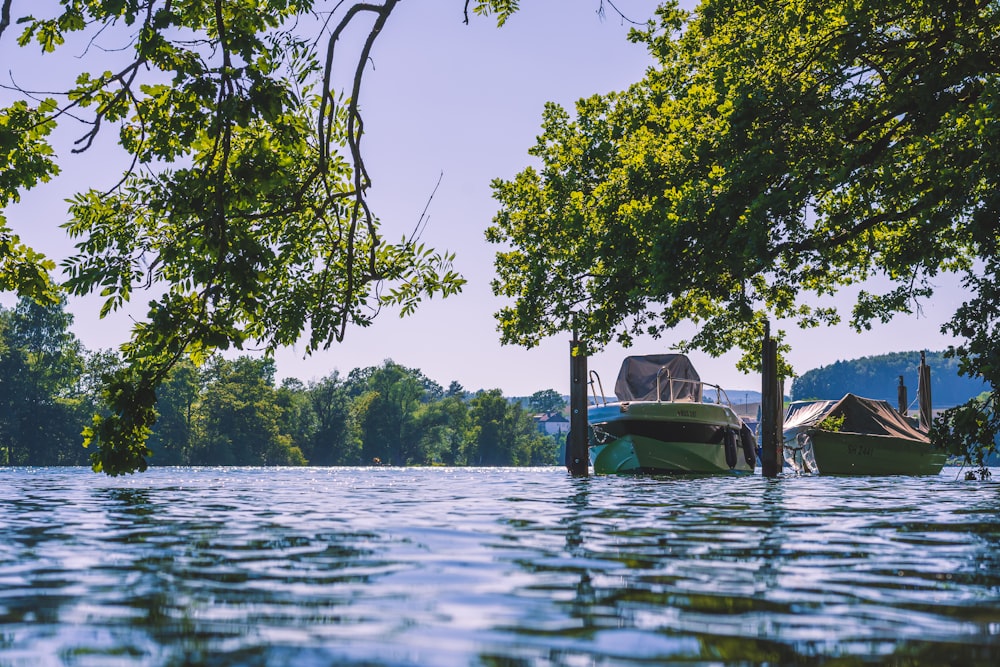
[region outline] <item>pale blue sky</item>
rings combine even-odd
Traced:
[[[365,119],[367,163],[372,180],[371,201],[390,240],[409,232],[417,221],[442,171],[443,179],[429,209],[430,220],[423,238],[430,246],[457,252],[456,267],[469,281],[462,295],[423,303],[416,314],[403,320],[385,310],[371,328],[349,330],[346,342],[304,359],[301,349],[281,350],[277,356],[279,378],[319,379],[336,369],[345,374],[354,368],[381,364],[386,358],[419,370],[444,386],[457,379],[466,389],[499,388],[507,395],[526,395],[549,387],[565,394],[569,390],[568,333],[531,350],[500,345],[493,314],[502,304],[490,291],[495,247],[486,243],[483,234],[497,208],[488,184],[495,177],[510,178],[531,162],[527,152],[539,130],[543,103],[554,100],[570,108],[579,97],[621,89],[640,78],[650,61],[643,48],[626,41],[627,26],[609,10],[603,20],[595,13],[599,0],[529,0],[502,30],[483,18],[462,24],[462,0],[408,0],[399,4],[377,43],[361,99]],[[799,373],[841,359],[911,349],[942,349],[952,342],[938,330],[962,299],[954,281],[942,281],[939,296],[922,305],[922,314],[900,319],[860,336],[845,327],[792,333],[791,362]],[[29,193],[22,205],[7,211],[9,222],[26,240],[59,260],[70,248],[58,226],[66,217],[62,197],[98,178],[98,187],[114,178],[117,167],[109,151],[71,156],[63,150],[65,174],[58,182]],[[108,348],[126,339],[129,322],[124,314],[100,322],[94,300],[71,302],[76,332],[88,349]],[[759,376],[743,376],[735,370],[736,353],[715,360],[696,352],[691,356],[703,379],[733,390],[759,390]],[[628,352],[614,346],[590,359],[590,367],[600,373],[606,389],[613,384],[622,355],[669,351],[675,338],[641,341]],[[638,21],[650,16],[657,3],[646,0],[617,0],[615,5]],[[8,62],[16,51],[7,39],[0,47],[0,62]]]

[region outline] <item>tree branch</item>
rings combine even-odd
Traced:
[[[328,41],[323,80],[323,90],[320,103],[318,130],[318,139],[320,154],[320,168],[325,171],[326,165],[329,158],[328,148],[329,142],[328,135],[332,133],[332,127],[335,117],[333,109],[327,110],[334,105],[332,98],[332,71],[335,48],[342,34],[355,16],[364,11],[378,12],[382,10],[382,6],[366,3],[359,3],[351,6],[332,33]]]
[[[0,38],[2,38],[3,33],[10,24],[10,8],[13,0],[3,0],[2,8],[0,6]]]
[[[319,167],[321,172],[326,173],[329,157],[329,145],[336,117],[332,95],[332,79],[335,48],[343,32],[360,12],[373,12],[376,18],[357,59],[350,97],[348,101],[346,136],[353,166],[354,202],[347,227],[345,261],[346,286],[338,326],[327,343],[342,340],[346,332],[350,309],[347,305],[353,301],[354,295],[361,285],[378,279],[377,258],[378,238],[373,216],[364,195],[370,183],[360,146],[363,129],[363,121],[358,106],[364,71],[367,66],[374,43],[399,0],[386,0],[385,4],[358,3],[350,7],[331,34],[328,44],[324,69],[323,88],[319,112],[318,139],[320,155]],[[367,270],[360,283],[355,280],[355,244],[358,225],[363,218],[368,229],[370,244]]]

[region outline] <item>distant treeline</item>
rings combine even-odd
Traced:
[[[159,417],[149,440],[150,465],[463,465],[486,466],[555,464],[560,443],[536,430],[531,408],[539,412],[561,407],[553,390],[540,391],[526,403],[506,400],[499,389],[469,393],[454,381],[447,390],[417,371],[387,361],[381,366],[353,370],[344,378],[336,372],[319,381],[306,383],[289,378],[276,387],[274,360],[248,357],[229,360],[216,355],[197,368],[189,362],[178,365],[157,394]],[[88,352],[69,330],[73,318],[61,306],[45,308],[24,299],[13,309],[0,308],[0,465],[89,465],[89,452],[81,446],[81,432],[100,407],[100,375],[122,363],[114,351]]]
[[[792,395],[795,400],[814,399],[839,399],[847,393],[888,401],[893,405],[897,404],[899,377],[902,376],[911,402],[916,399],[917,394],[920,351],[872,356],[838,362],[809,371],[794,380],[792,387]],[[963,403],[989,389],[983,382],[959,375],[957,361],[953,358],[945,358],[943,352],[926,352],[926,361],[931,370],[931,392],[933,405],[937,407],[949,407]]]

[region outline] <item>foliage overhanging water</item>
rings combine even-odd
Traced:
[[[0,469],[0,665],[547,665],[722,664],[996,664],[1000,651],[1000,483],[957,480],[955,467],[934,478],[570,478],[562,469],[158,468],[127,478],[106,478],[81,468]]]

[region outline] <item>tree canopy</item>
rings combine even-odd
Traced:
[[[646,28],[633,31],[632,39],[645,43],[657,63],[629,90],[579,100],[574,113],[552,103],[545,110],[541,135],[530,153],[538,162],[510,179],[493,182],[500,209],[486,236],[499,245],[494,292],[513,301],[498,314],[503,341],[531,346],[546,336],[570,329],[595,348],[616,339],[627,344],[638,334],[661,336],[687,320],[699,324],[697,332],[679,345],[718,354],[734,348],[743,349],[742,370],[754,369],[765,322],[777,319],[808,327],[837,323],[845,315],[858,331],[915,309],[934,292],[934,278],[944,272],[959,273],[970,296],[944,327],[965,341],[953,349],[964,372],[1000,388],[1000,164],[1000,125],[997,114],[1000,77],[1000,4],[987,0],[940,3],[923,0],[806,0],[776,4],[741,0],[704,0],[693,14],[666,2]],[[849,313],[840,313],[824,299],[846,285],[865,284]]]
[[[542,434],[519,399],[504,399],[499,389],[471,394],[453,382],[448,393],[422,373],[387,360],[380,366],[352,370],[345,379],[335,372],[319,381],[302,382],[290,377],[275,387],[275,362],[267,357],[242,355],[230,360],[215,353],[199,368],[186,358],[174,366],[157,389],[157,418],[147,443],[149,465],[236,465],[240,466],[331,465],[555,465],[561,438]],[[0,465],[33,466],[84,465],[88,454],[80,445],[80,430],[101,407],[99,374],[122,364],[115,350],[88,352],[71,331],[72,316],[64,311],[65,301],[43,306],[24,296],[13,309],[0,306]]]
[[[76,242],[76,253],[62,263],[66,289],[73,295],[100,294],[104,299],[102,315],[123,307],[143,288],[155,295],[122,350],[125,364],[108,372],[103,391],[111,412],[96,415],[86,434],[95,469],[114,474],[144,469],[149,451],[145,444],[155,417],[155,390],[177,362],[187,356],[199,362],[218,350],[251,346],[269,351],[305,337],[310,352],[342,340],[349,326],[368,326],[381,309],[391,306],[408,315],[424,297],[457,293],[465,281],[452,269],[452,255],[423,246],[417,233],[392,242],[384,237],[366,196],[372,181],[363,161],[362,81],[379,34],[399,0],[378,3],[307,0],[194,0],[63,0],[21,4],[0,0],[0,41],[16,40],[25,59],[14,62],[0,101],[0,212],[29,189],[59,175],[55,129],[68,126],[78,134],[72,151],[87,151],[110,125],[126,157],[120,179],[110,187],[75,194],[65,230]],[[60,285],[50,276],[56,264],[23,243],[0,215],[0,288],[49,304],[58,303]],[[79,67],[70,85],[57,92],[20,88],[18,70],[33,65],[40,70],[69,44],[77,45],[71,57],[60,57],[57,68]],[[517,7],[517,0],[466,0],[455,9],[467,22],[470,13],[493,17],[501,25]],[[356,50],[342,46],[342,35],[359,25],[364,37]]]

